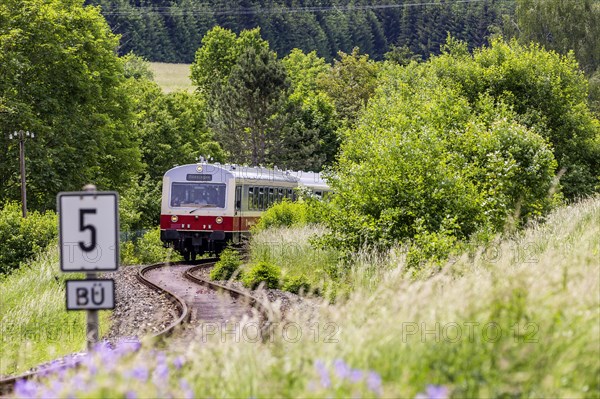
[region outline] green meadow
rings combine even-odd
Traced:
[[[178,64],[168,63],[150,62],[149,66],[154,75],[154,81],[162,88],[163,92],[167,93],[180,90],[191,91],[193,90],[190,78],[190,64]]]

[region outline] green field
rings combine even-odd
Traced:
[[[190,64],[182,64],[160,63],[154,62],[149,64],[154,75],[154,79],[161,88],[166,93],[179,90],[186,90],[191,91],[193,90],[191,81],[189,77],[190,75]]]

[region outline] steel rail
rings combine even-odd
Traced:
[[[184,277],[193,282],[219,292],[225,292],[235,298],[245,298],[248,302],[249,305],[257,309],[263,318],[264,322],[260,332],[263,340],[267,339],[270,331],[269,329],[274,318],[271,307],[266,305],[260,300],[249,293],[239,290],[235,288],[198,277],[193,274],[196,270],[206,267],[204,264],[187,269],[184,273]]]

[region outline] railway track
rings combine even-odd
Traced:
[[[195,276],[194,271],[213,266],[217,259],[212,258],[191,262],[158,263],[141,268],[136,276],[139,282],[156,291],[166,296],[172,304],[176,307],[178,314],[177,318],[161,331],[152,335],[156,339],[161,340],[172,335],[179,328],[187,323],[214,322],[226,323],[249,313],[250,308],[255,309],[260,315],[266,330],[272,316],[269,311],[269,307],[247,293]],[[34,378],[42,374],[46,375],[68,367],[76,367],[83,359],[86,353],[79,353],[62,359],[62,363],[49,368],[46,364],[40,366],[36,369],[11,377],[0,379],[0,397],[5,397],[11,393],[15,383],[19,380]]]

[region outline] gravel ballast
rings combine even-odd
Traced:
[[[133,337],[142,338],[143,336],[156,334],[163,330],[178,317],[177,309],[164,294],[158,293],[140,282],[136,277],[138,272],[144,266],[122,266],[118,272],[104,273],[103,278],[111,278],[115,280],[116,300],[116,306],[111,316],[111,328],[104,338],[110,341],[116,341],[120,339]]]

